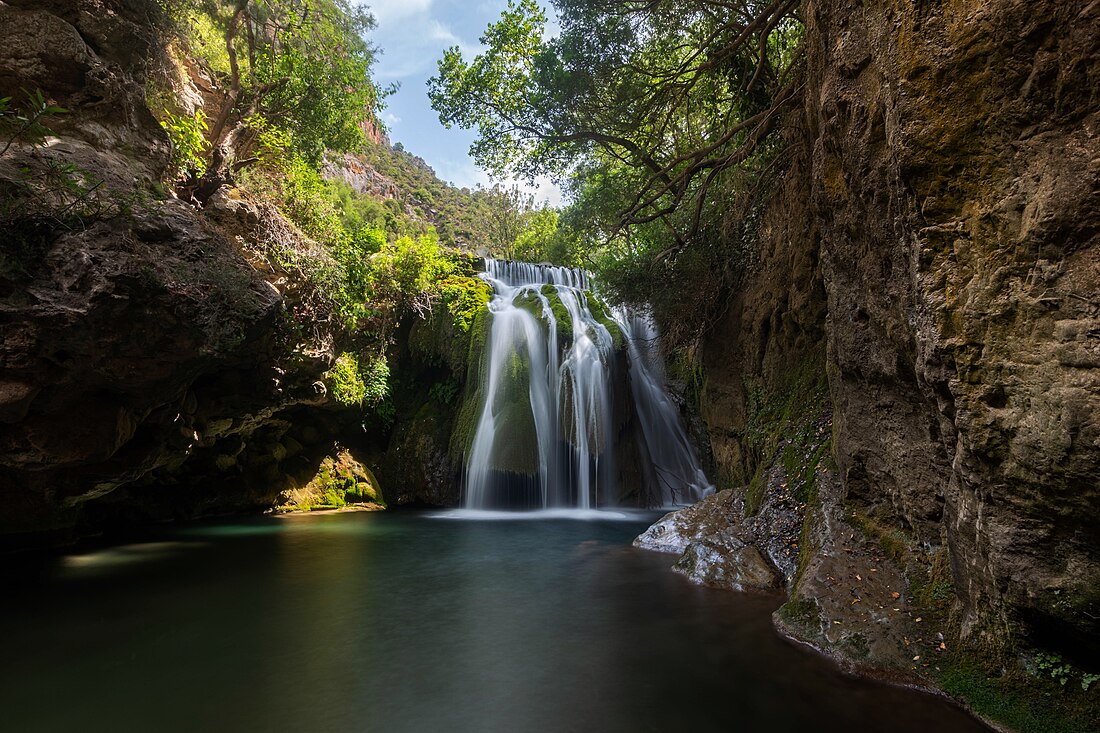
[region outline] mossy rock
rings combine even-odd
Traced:
[[[614,349],[619,352],[626,347],[626,337],[618,323],[611,317],[610,311],[606,305],[600,298],[590,291],[584,291],[589,310],[596,321],[607,329],[611,337]]]
[[[487,306],[479,310],[475,316],[470,330],[466,360],[466,385],[479,386],[481,369],[493,319],[492,313]]]
[[[472,324],[469,331],[464,331],[456,325],[446,306],[437,303],[427,319],[418,321],[412,327],[409,337],[409,343],[412,353],[421,360],[430,363],[438,363],[446,366],[456,379],[462,379],[466,371],[468,353],[473,330]],[[476,323],[476,313],[472,322]]]
[[[338,446],[333,453],[323,459],[315,475],[305,486],[285,492],[280,509],[285,511],[306,510],[321,508],[339,508],[351,504],[372,504],[384,507],[385,503],[378,480],[369,468],[354,458],[348,450]]]
[[[484,404],[484,387],[481,377],[485,351],[493,318],[490,310],[486,306],[476,314],[470,330],[466,366],[466,379],[456,412],[449,445],[449,455],[457,462],[462,462],[468,453],[474,437]]]
[[[561,343],[566,344],[572,340],[574,324],[572,316],[562,300],[556,286],[549,284],[544,284],[541,289],[542,296],[546,297],[555,320],[557,333]]]
[[[497,433],[500,438],[494,468],[521,474],[532,474],[538,471],[537,441],[534,421],[530,405],[530,363],[520,352],[513,352],[504,366],[504,373],[497,388],[494,403],[491,407],[496,418]],[[476,336],[471,342],[468,380],[456,414],[449,445],[449,453],[453,460],[464,462],[470,452],[485,405],[487,388],[482,378],[485,339]],[[536,293],[528,292],[527,304],[532,302],[541,310],[542,304]],[[475,329],[479,328],[479,321],[475,321]],[[489,329],[485,326],[485,338]]]
[[[512,303],[514,307],[525,311],[535,317],[538,322],[546,329],[548,326],[548,320],[545,313],[544,304],[538,294],[531,290],[524,290],[517,294],[513,299]]]

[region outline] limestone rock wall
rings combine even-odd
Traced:
[[[815,342],[827,340],[827,370],[833,406],[835,456],[844,488],[836,500],[883,526],[897,528],[931,552],[947,548],[964,634],[1021,632],[1036,642],[1080,654],[1095,654],[1100,632],[1100,112],[1100,5],[1086,0],[889,0],[885,3],[809,0],[803,5],[808,56],[799,163],[789,170],[761,233],[761,259],[706,344],[707,394],[703,401],[716,458],[730,483],[748,482],[765,456],[750,455],[753,388],[779,384],[783,371],[803,359]]]
[[[837,424],[837,456],[850,499],[912,528],[926,544],[947,543],[967,628],[991,610],[1037,635],[1096,642],[1100,612],[1100,199],[1100,6],[1085,1],[813,3],[807,13],[812,89],[808,109],[814,128],[814,209],[821,232],[823,272],[828,296],[829,361]]]

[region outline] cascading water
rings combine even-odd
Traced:
[[[645,486],[630,487],[636,504],[668,506],[693,502],[711,490],[680,421],[678,410],[663,388],[663,373],[652,349],[657,334],[650,320],[619,309],[611,313],[590,291],[588,277],[582,270],[487,259],[485,278],[494,289],[489,308],[491,319],[481,366],[480,409],[468,453],[464,503],[467,509],[568,507],[584,510],[616,504],[619,499],[617,456],[628,456],[644,465],[629,467]]]

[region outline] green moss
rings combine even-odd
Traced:
[[[745,457],[740,476],[736,472],[730,477],[735,483],[747,481],[746,511],[751,515],[760,509],[766,487],[766,471],[776,460],[782,466],[789,491],[795,499],[808,505],[815,500],[818,469],[833,466],[833,446],[831,436],[830,403],[824,364],[824,353],[818,352],[804,359],[779,380],[766,381],[761,378],[746,379],[744,385],[746,400],[746,422],[739,435]]]
[[[449,453],[452,459],[462,463],[468,454],[475,436],[478,422],[483,411],[484,401],[483,391],[479,386],[475,389],[470,389],[468,384],[467,391],[463,396],[455,415],[449,446]]]
[[[610,312],[606,305],[600,298],[590,291],[585,291],[588,306],[593,318],[607,329],[611,336],[614,348],[617,352],[625,347],[625,336],[619,326],[610,315]]]
[[[559,339],[566,341],[572,338],[573,330],[573,319],[568,309],[562,301],[556,287],[550,284],[544,284],[541,290],[542,294],[547,298],[548,302],[556,323],[556,328]]]
[[[492,314],[486,305],[476,312],[471,327],[466,361],[467,365],[467,384],[475,384],[479,381],[480,367],[488,341],[492,322]]]
[[[915,549],[918,545],[917,540],[903,532],[900,528],[893,526],[884,526],[872,517],[868,515],[849,508],[845,518],[852,526],[860,530],[866,538],[878,544],[889,558],[903,567],[910,563]]]
[[[471,325],[466,362],[466,376],[465,383],[455,415],[449,447],[450,456],[456,461],[461,462],[469,451],[476,433],[476,429],[484,406],[484,387],[481,377],[483,362],[492,322],[492,314],[486,305],[477,311]]]
[[[280,509],[285,510],[306,511],[316,509],[328,509],[339,508],[352,504],[370,503],[385,506],[379,483],[371,470],[355,459],[345,450],[341,450],[334,456],[327,456],[322,462],[315,476],[304,488],[291,491],[288,503]]]
[[[466,275],[454,275],[441,282],[442,299],[451,315],[455,327],[464,333],[469,332],[478,312],[487,306],[492,296],[492,289],[482,278]]]
[[[789,601],[780,607],[778,613],[781,619],[793,626],[813,632],[819,631],[820,625],[820,608],[813,598],[797,598]]]
[[[767,483],[765,467],[760,466],[745,489],[745,510],[746,516],[753,516],[759,511],[762,505]]]
[[[429,365],[446,366],[455,380],[460,381],[466,377],[470,336],[477,313],[470,315],[470,325],[465,331],[458,325],[445,304],[437,304],[427,319],[415,322],[410,331],[408,342],[412,353],[422,362]]]
[[[524,290],[516,295],[513,299],[512,303],[514,307],[525,311],[533,316],[543,325],[547,325],[547,321],[542,301],[537,294],[529,290]]]
[[[844,638],[843,644],[848,655],[852,658],[858,660],[866,659],[870,653],[870,648],[869,643],[865,635],[859,632],[855,632]]]
[[[1019,733],[1089,733],[1100,729],[1100,713],[1095,696],[1081,690],[1063,687],[1056,682],[1030,676],[1017,665],[1007,668],[1000,662],[993,662],[974,650],[965,649],[956,652],[942,662],[934,678],[945,692],[964,703],[977,714],[1000,723]]]

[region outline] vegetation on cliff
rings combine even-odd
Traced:
[[[744,219],[730,216],[729,200],[748,195],[757,183],[758,172],[776,163],[776,137],[771,134],[795,97],[800,29],[795,2],[757,3],[691,2],[557,3],[561,35],[545,41],[546,16],[533,0],[523,0],[510,6],[481,39],[487,50],[468,62],[457,47],[447,51],[429,88],[433,104],[444,124],[475,128],[479,135],[470,152],[487,169],[514,175],[551,175],[567,182],[575,203],[561,220],[565,247],[540,250],[561,261],[582,259],[594,266],[620,299],[651,303],[665,328],[703,321],[740,270],[736,251],[743,256]],[[700,330],[689,327],[686,335],[697,336]]]
[[[179,194],[205,202],[221,187],[230,186],[230,196],[259,205],[259,224],[244,245],[303,285],[288,303],[289,325],[296,334],[331,332],[343,351],[326,378],[339,403],[376,405],[388,394],[386,357],[404,320],[429,317],[436,302],[443,302],[460,332],[468,330],[474,312],[486,302],[485,286],[474,275],[470,258],[449,248],[460,242],[482,242],[487,234],[473,222],[492,219],[492,192],[460,192],[439,181],[425,164],[382,140],[377,114],[390,90],[377,87],[369,76],[375,52],[363,36],[375,23],[368,12],[343,0],[280,2],[195,0],[170,7],[179,53],[198,71],[189,70],[187,83],[199,90],[202,104],[189,110],[178,90],[151,84],[146,92],[173,144],[172,171]],[[348,165],[373,166],[375,174],[395,184],[390,190],[361,190],[349,183]]]

